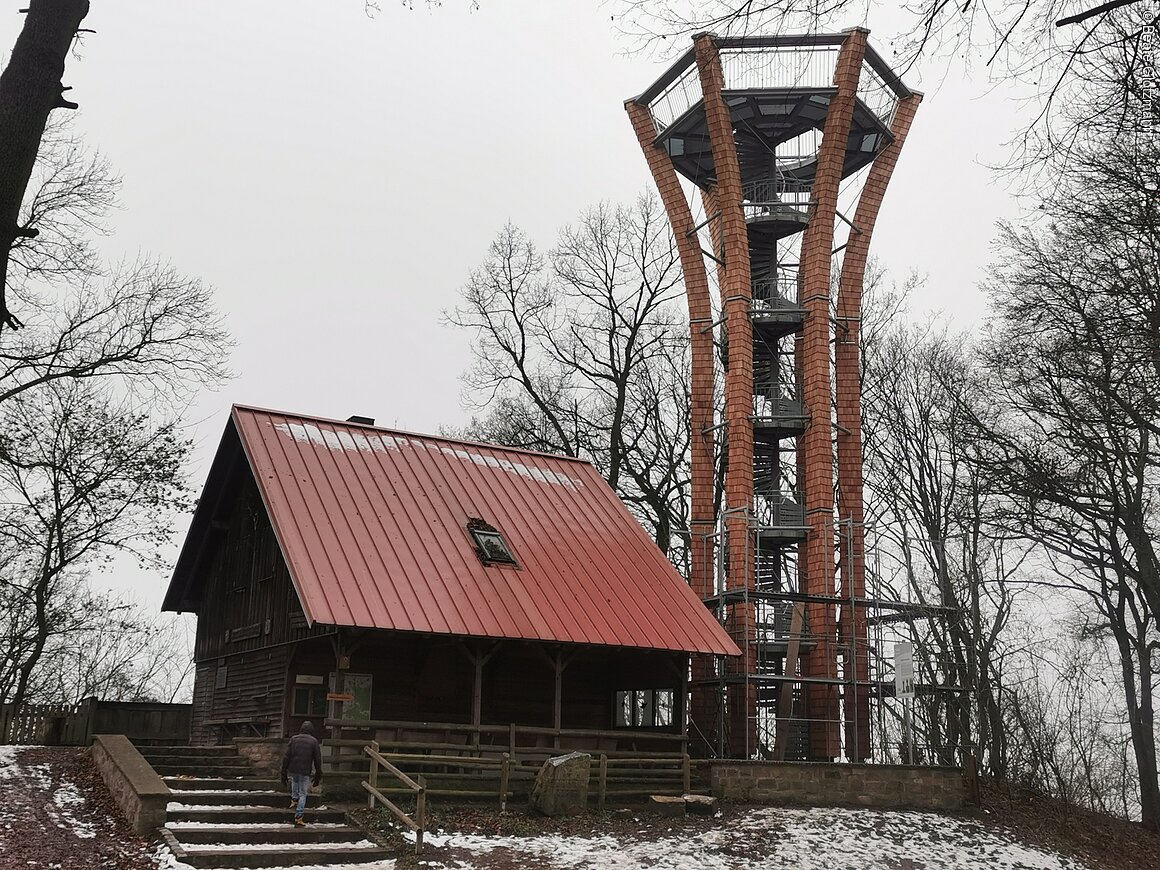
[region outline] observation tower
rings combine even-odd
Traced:
[[[673,227],[686,285],[692,339],[690,583],[743,649],[742,658],[696,661],[691,681],[690,744],[711,755],[821,760],[870,758],[871,698],[882,696],[884,682],[870,679],[868,613],[883,603],[866,597],[859,358],[861,299],[868,249],[881,202],[922,95],[909,89],[868,44],[866,29],[837,34],[732,38],[698,34],[689,50],[642,94],[625,105]],[[705,218],[697,221],[688,195],[699,197]],[[841,202],[856,201],[851,218],[838,210]],[[718,498],[718,461],[725,467],[723,491]]]

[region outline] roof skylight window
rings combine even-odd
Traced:
[[[468,529],[475,543],[476,553],[485,564],[504,564],[517,565],[516,560],[501,533],[481,519],[473,519],[468,522]]]

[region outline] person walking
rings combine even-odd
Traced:
[[[306,825],[303,817],[310,785],[319,786],[322,774],[322,761],[319,741],[313,735],[313,724],[307,721],[302,724],[299,733],[290,738],[282,761],[280,781],[284,788],[287,784],[287,779],[289,774],[291,793],[291,808],[295,810],[294,825],[300,827]]]

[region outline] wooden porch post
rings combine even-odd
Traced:
[[[482,680],[484,661],[483,657],[477,651],[472,657],[474,668],[474,674],[472,704],[472,735],[473,747],[478,750],[480,743],[480,734],[482,703]]]
[[[345,649],[343,632],[340,628],[332,639],[335,656],[335,678],[333,692],[339,694],[344,693],[345,681],[345,673],[349,668],[349,651]],[[331,746],[328,755],[332,772],[337,771],[339,766],[338,762],[341,749],[340,743],[334,742]],[[330,702],[334,704],[333,720],[339,720],[343,719],[344,701],[328,702],[328,714]],[[340,741],[342,737],[342,728],[338,725],[332,725],[329,730],[331,741]]]
[[[562,724],[562,680],[565,664],[562,651],[557,650],[553,658],[553,664],[555,677],[553,713],[553,727],[555,731],[553,739],[553,745],[555,749],[560,749],[560,731]]]
[[[482,685],[483,669],[487,662],[493,657],[500,647],[500,642],[495,642],[485,653],[481,646],[465,644],[461,647],[474,667],[471,718],[473,748],[478,750],[481,740],[480,734],[482,711]]]
[[[684,738],[683,743],[683,752],[688,750],[688,723],[689,675],[691,655],[685,654],[677,654],[680,666],[680,683],[678,695],[676,700],[677,708],[674,712],[678,716],[681,727],[681,733]]]

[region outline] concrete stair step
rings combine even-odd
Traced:
[[[250,770],[246,765],[191,764],[183,763],[174,764],[170,763],[161,763],[150,760],[150,764],[156,773],[163,777],[172,776],[188,776],[200,778],[222,778],[245,777]]]
[[[248,768],[250,764],[249,760],[238,755],[209,755],[205,756],[177,755],[165,753],[142,753],[143,757],[154,765],[182,765],[194,768],[204,765],[211,765],[217,767],[225,767]]]
[[[240,757],[235,746],[187,746],[163,744],[142,744],[134,740],[134,744],[144,757],[157,756],[175,756],[197,758],[222,757]]]
[[[201,825],[194,827],[168,827],[171,832],[181,844],[221,843],[225,844],[282,843],[300,844],[309,843],[328,843],[357,842],[365,838],[363,830],[345,825],[329,827],[312,825],[302,828],[286,825],[276,828],[257,825]]]
[[[285,823],[291,825],[294,812],[287,808],[255,806],[203,806],[187,800],[179,803],[201,807],[197,809],[172,809],[167,812],[167,821],[172,822],[209,822],[215,824]],[[308,806],[303,817],[307,822],[330,823],[345,823],[345,815],[343,811],[335,809],[316,809]]]
[[[208,849],[191,846],[181,860],[188,865],[198,868],[260,868],[314,865],[367,863],[389,859],[392,853],[378,845],[352,845],[344,847],[335,845],[315,844],[298,847],[266,848],[247,848],[243,846],[225,849]]]
[[[192,790],[187,792],[179,791],[171,796],[171,800],[181,803],[208,806],[237,806],[241,805],[252,806],[288,808],[290,799],[288,792],[251,790],[252,789],[216,790]]]
[[[143,737],[130,737],[131,743],[140,750],[144,748],[164,746],[173,746],[173,738]],[[182,747],[188,748],[187,744],[181,744]]]
[[[281,782],[276,779],[260,779],[245,777],[218,777],[168,776],[163,778],[166,785],[172,789],[183,790],[208,790],[212,791],[223,790],[249,789],[261,791],[276,791],[281,789]]]

